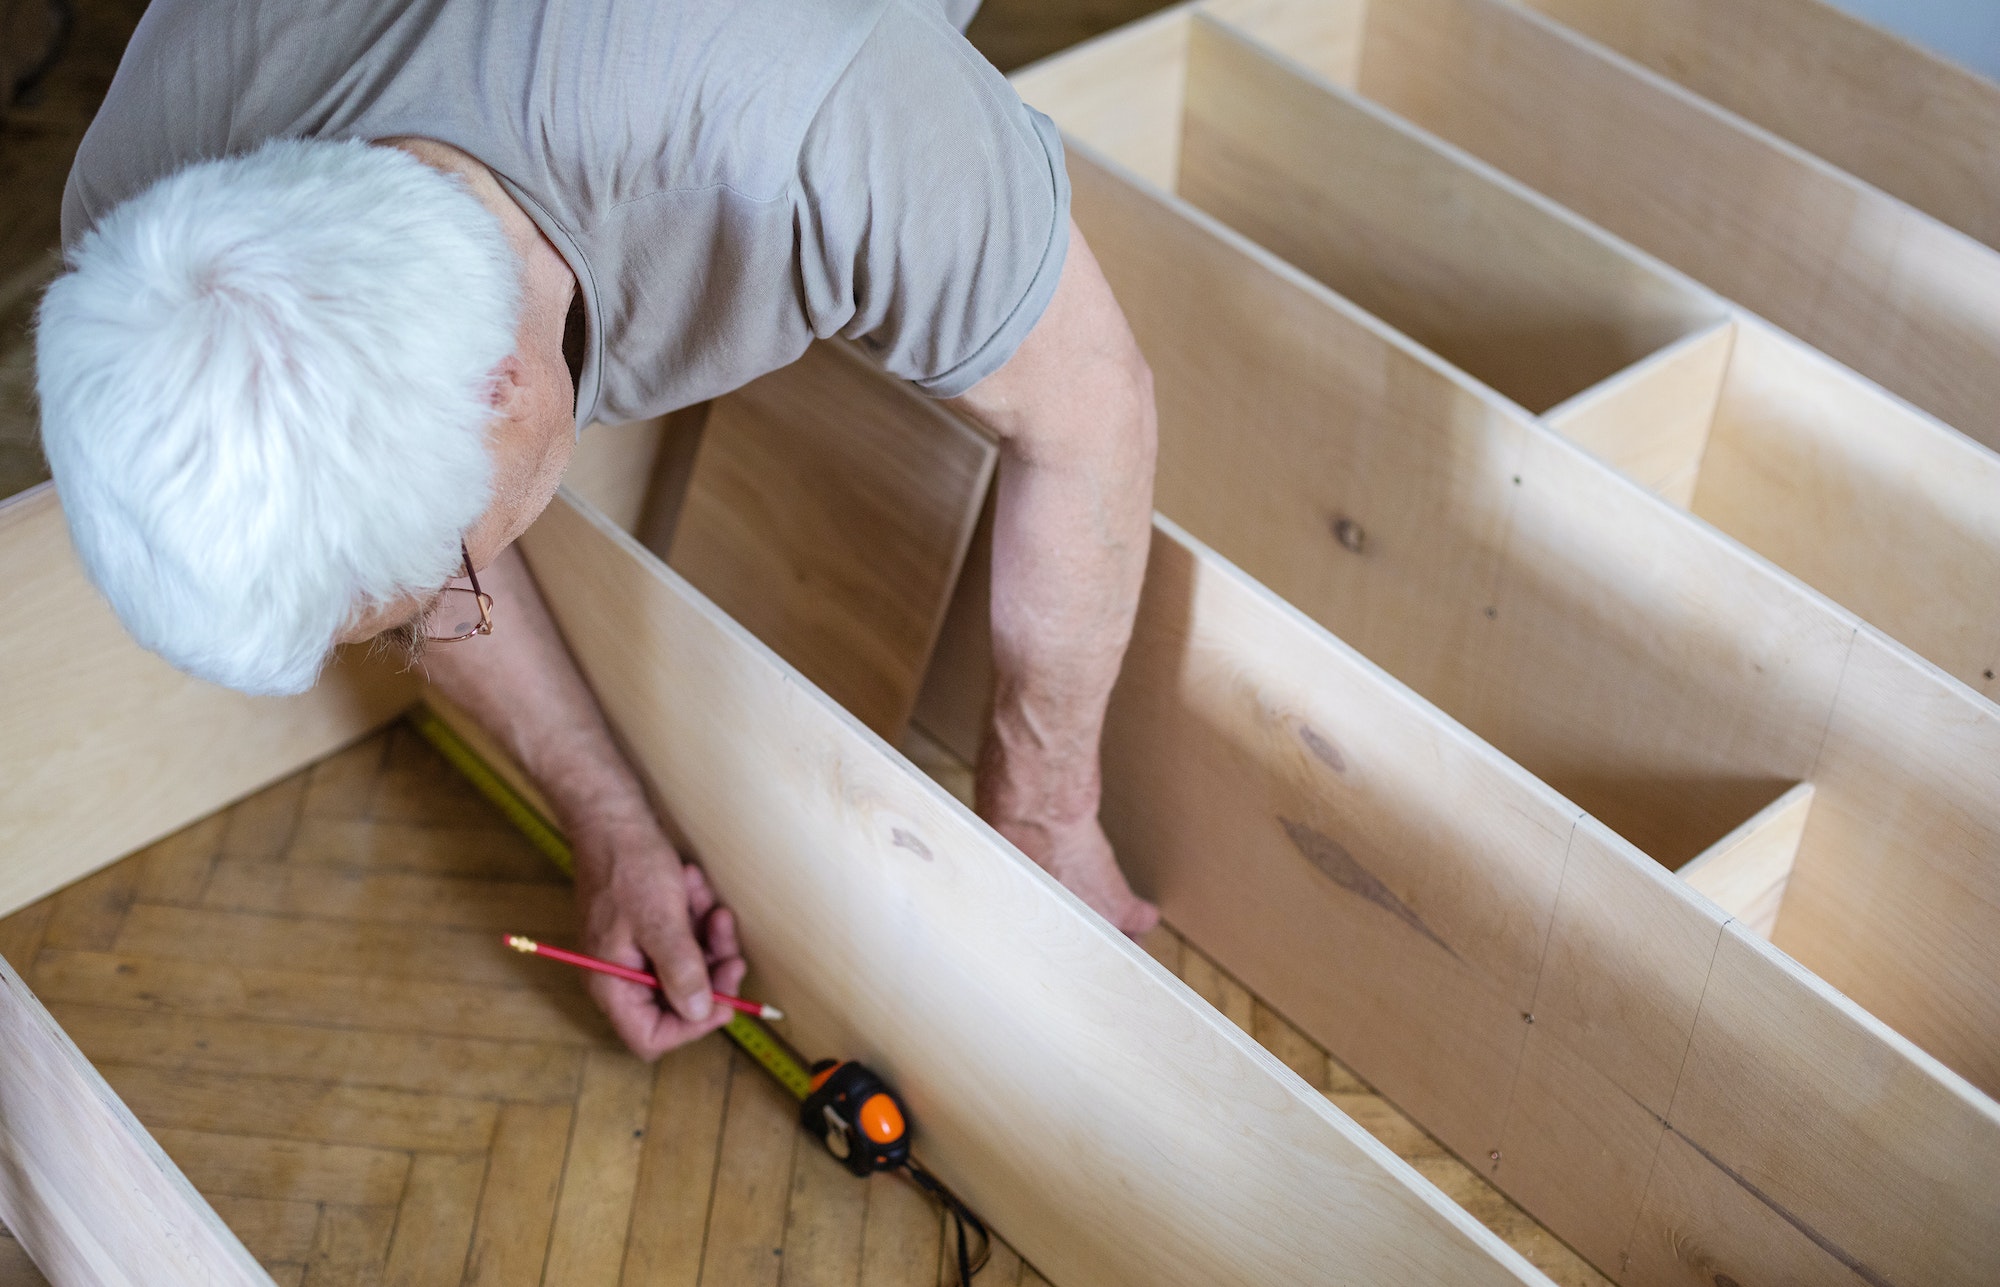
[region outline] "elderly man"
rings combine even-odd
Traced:
[[[303,691],[337,645],[390,633],[421,645],[429,678],[494,732],[544,787],[576,845],[585,948],[660,973],[665,995],[593,975],[593,992],[629,1046],[649,1058],[721,1024],[709,988],[733,989],[744,972],[731,915],[665,838],[511,544],[552,498],[582,425],[652,416],[723,393],[795,359],[815,336],[849,336],[889,370],[988,426],[1003,442],[992,579],[997,695],[979,766],[979,806],[990,822],[1116,925],[1138,934],[1156,919],[1125,883],[1097,820],[1101,720],[1131,627],[1149,536],[1153,425],[1150,377],[1094,259],[1071,223],[1059,136],[974,52],[936,0],[153,0],[78,156],[63,208],[69,271],[50,288],[38,320],[38,371],[46,449],[84,565],[138,640],[188,671],[253,693]],[[473,572],[496,606],[485,620],[462,579]]]

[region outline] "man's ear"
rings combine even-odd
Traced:
[[[488,377],[488,401],[494,412],[502,418],[509,416],[526,392],[527,374],[525,365],[517,355],[511,354],[494,366]]]

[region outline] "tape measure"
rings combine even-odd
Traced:
[[[801,1102],[800,1125],[857,1177],[899,1168],[946,1207],[956,1226],[956,1255],[962,1287],[983,1267],[990,1252],[990,1238],[984,1225],[964,1204],[910,1155],[910,1120],[900,1100],[880,1077],[854,1061],[823,1060],[809,1068],[797,1053],[775,1033],[751,1015],[736,1013],[721,1030]],[[490,765],[475,748],[428,707],[419,707],[409,715],[414,727],[565,874],[574,877],[574,854],[561,832]]]

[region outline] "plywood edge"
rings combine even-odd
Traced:
[[[1810,783],[1799,783],[1680,869],[1677,875],[1765,940],[1772,935],[1813,800],[1814,788]]]
[[[1278,0],[1193,0],[1192,23],[1255,50],[1262,58],[1333,95],[1350,108],[1407,137],[1443,161],[1608,254],[1675,297],[1688,327],[1719,324],[1727,319],[1733,307],[1719,295],[1685,273],[1459,145],[1357,91],[1353,81],[1328,74],[1313,58],[1311,44],[1284,42],[1278,33],[1286,29],[1282,15],[1316,8]]]
[[[1819,0],[1756,0],[1735,5],[1708,0],[1529,0],[1529,6],[1668,76],[1691,90],[1806,147],[1863,179],[1992,245],[2000,231],[1993,212],[1992,132],[2000,120],[2000,85],[1870,19]]]
[[[877,731],[893,738],[907,725],[998,460],[998,444],[967,418],[888,375],[850,344],[818,344],[791,366],[766,375],[714,403],[665,561]]]
[[[1238,1283],[1317,1280],[1334,1263],[1368,1279],[1416,1282],[1546,1282],[1537,1272],[1016,851],[613,525],[564,498],[524,538],[526,552],[583,667],[657,792],[737,914],[758,969],[813,1047],[842,1049],[878,1065],[909,1097],[928,1160],[1056,1281]],[[1019,1122],[1031,1120],[1039,1138],[1064,1140],[1065,1165],[1049,1168],[1041,1150],[1021,1148]]]
[[[62,1287],[269,1287],[273,1282],[48,1014],[10,964],[0,959],[0,1144],[0,1218],[51,1282]]]
[[[628,531],[636,531],[646,507],[649,487],[670,417],[657,418],[616,424],[594,423],[581,432],[563,482]]]
[[[1068,134],[1095,139],[1107,153],[1168,190],[1176,183],[1190,18],[1198,11],[1199,0],[1189,0],[1012,72],[1010,82],[1026,103],[1049,115]]]
[[[1543,418],[1548,427],[1678,508],[1688,509],[1695,495],[1710,431],[1730,363],[1738,322],[1726,317],[1551,409]]]

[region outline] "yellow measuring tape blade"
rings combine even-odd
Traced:
[[[419,706],[409,716],[413,726],[541,851],[566,874],[574,877],[574,855],[562,833],[502,777],[476,750],[429,707]],[[788,1047],[758,1020],[739,1012],[721,1030],[801,1101],[810,1093],[810,1074]]]

